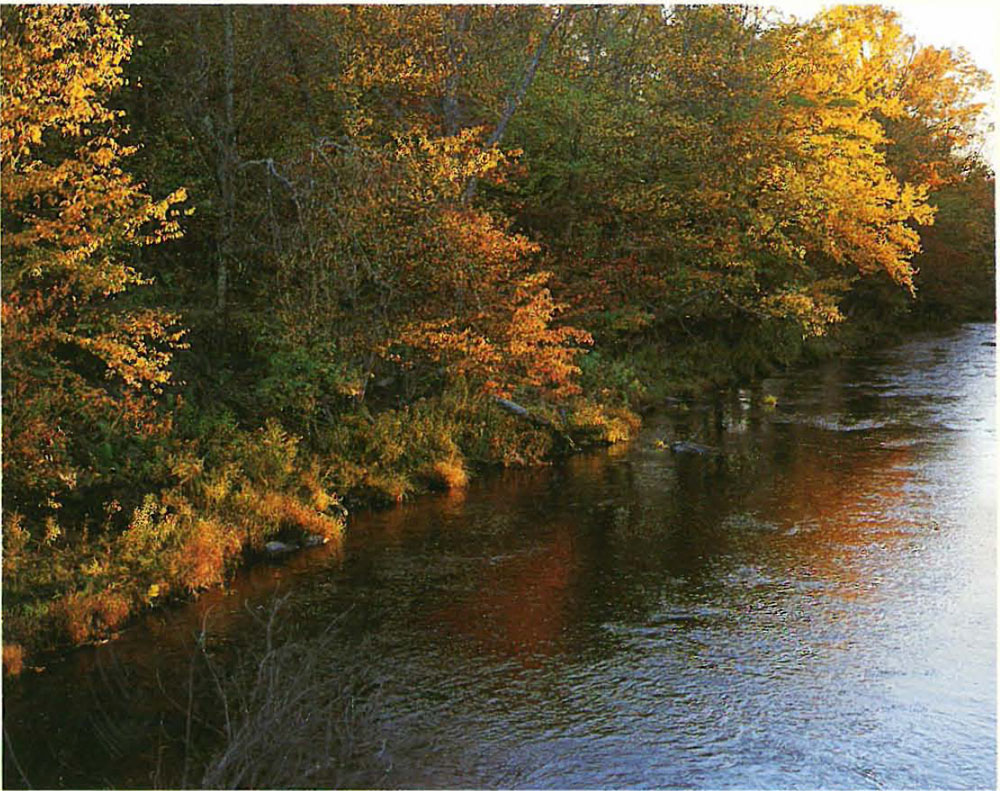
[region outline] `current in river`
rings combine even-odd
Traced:
[[[996,557],[997,498],[995,328],[991,323],[915,337],[898,346],[784,374],[704,401],[670,404],[651,417],[633,443],[574,457],[546,468],[484,476],[466,490],[352,518],[343,545],[306,551],[281,564],[256,566],[223,591],[209,593],[190,606],[154,613],[109,644],[80,650],[40,672],[5,684],[5,784],[12,786],[133,786],[249,782],[254,776],[280,786],[582,788],[996,788]],[[280,666],[275,694],[304,693],[293,705],[258,720],[249,758],[271,763],[255,775],[223,772],[212,752],[184,751],[185,737],[213,732],[189,714],[194,693],[217,727],[222,691],[267,647],[266,620],[279,597],[272,638],[307,646]],[[295,727],[317,740],[316,720],[339,716],[325,743],[303,744],[298,776],[269,775],[293,750]],[[310,671],[341,685],[343,708],[310,709]],[[198,636],[210,648],[215,677],[191,660]],[[714,449],[704,454],[674,453],[669,443],[685,439]],[[225,693],[236,717],[240,695]]]

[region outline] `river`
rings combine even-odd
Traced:
[[[278,593],[287,596],[277,616],[285,633],[330,651],[318,663],[351,684],[367,751],[299,782],[389,787],[996,788],[996,567],[997,483],[994,324],[917,336],[899,346],[784,374],[707,402],[670,405],[648,420],[640,437],[629,445],[577,456],[547,468],[485,476],[463,491],[352,518],[343,546],[324,547],[245,572],[227,592],[211,592],[192,605],[152,614],[111,643],[74,652],[45,670],[5,684],[5,784],[67,786],[177,784],[180,773],[179,733],[199,732],[184,715],[187,689],[211,695],[211,684],[191,687],[193,634],[204,628],[223,681],[264,641],[257,618]],[[674,454],[665,444],[683,438],[719,449],[717,455]],[[286,735],[293,724],[270,723]]]

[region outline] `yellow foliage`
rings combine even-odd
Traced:
[[[3,222],[3,377],[5,385],[3,432],[5,486],[15,486],[35,507],[58,507],[60,496],[93,473],[78,460],[86,457],[79,446],[100,420],[142,435],[169,428],[154,412],[152,398],[169,379],[170,351],[183,345],[174,315],[156,310],[126,312],[106,300],[128,288],[149,282],[121,258],[123,246],[151,244],[180,235],[170,207],[184,199],[183,189],[155,202],[120,165],[135,149],[117,141],[124,131],[120,112],[111,106],[110,94],[124,83],[123,68],[133,44],[122,32],[123,12],[85,6],[19,6],[4,17],[2,46],[3,101],[0,110],[0,192]],[[101,363],[95,374],[82,374],[76,361],[94,358]]]
[[[2,648],[2,662],[5,674],[13,676],[17,676],[22,672],[24,661],[24,654],[23,647],[17,643],[8,643],[4,642]]]
[[[30,539],[30,533],[24,526],[23,516],[15,511],[3,514],[3,544],[2,559],[4,574],[9,575],[17,571],[21,563],[24,550]]]
[[[340,537],[343,525],[342,521],[338,518],[326,515],[290,496],[275,492],[268,492],[258,500],[258,513],[263,519],[278,525],[293,527],[307,533],[313,533],[331,539]]]
[[[585,401],[574,405],[569,417],[570,426],[577,432],[591,435],[597,440],[613,444],[629,440],[637,434],[641,425],[641,418],[630,410],[623,407],[613,407],[588,401]]]
[[[461,459],[455,457],[447,459],[439,460],[433,463],[429,477],[433,483],[446,489],[462,489],[468,485],[468,474]]]

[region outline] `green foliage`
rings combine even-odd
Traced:
[[[961,180],[942,187],[933,197],[938,208],[935,224],[923,234],[924,251],[917,259],[918,266],[916,311],[923,320],[933,322],[974,320],[989,321],[994,319],[996,301],[995,282],[995,178],[982,164],[974,163]]]
[[[536,430],[499,409],[490,399],[459,383],[438,397],[422,400],[399,409],[383,410],[374,415],[345,416],[339,425],[321,436],[322,454],[341,490],[378,501],[399,501],[423,489],[436,478],[435,467],[441,465],[479,466],[496,464],[516,466],[540,462],[552,448],[552,439],[548,432]]]
[[[730,383],[881,338],[910,318],[959,320],[993,315],[994,174],[970,156],[987,78],[961,53],[916,46],[892,12],[875,6],[835,7],[804,24],[744,6],[361,6],[137,6],[127,15],[98,7],[10,7],[3,9],[3,446],[5,638],[29,647],[93,639],[119,627],[131,611],[220,582],[241,557],[275,535],[309,532],[340,536],[341,503],[397,502],[429,488],[460,489],[478,467],[539,464],[572,446],[627,440],[639,427],[632,408]],[[490,396],[507,395],[530,410],[533,422],[502,410]],[[181,191],[153,202],[182,183],[188,187],[190,213],[173,216]]]
[[[593,394],[608,403],[614,403],[626,406],[640,402],[646,392],[646,388],[631,360],[615,357],[607,357],[598,350],[586,356],[581,365],[582,371],[581,384],[585,392]]]
[[[363,390],[363,375],[338,356],[336,344],[333,340],[314,344],[284,342],[271,345],[268,351],[262,377],[256,385],[254,411],[260,414],[280,416],[282,420],[311,435],[315,432],[320,423],[329,421],[334,413],[343,407],[346,400],[354,397]]]

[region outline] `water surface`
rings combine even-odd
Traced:
[[[227,594],[212,593],[190,607],[154,615],[110,645],[80,651],[41,674],[7,684],[7,735],[25,775],[39,785],[149,785],[170,773],[162,766],[179,708],[165,702],[165,693],[181,697],[193,633],[207,623],[209,635],[237,649],[260,634],[250,615],[279,590],[289,594],[283,616],[306,636],[335,624],[340,662],[348,655],[379,683],[377,717],[383,752],[378,772],[349,775],[355,785],[426,787],[993,788],[996,784],[996,430],[994,325],[969,325],[948,334],[920,336],[898,347],[783,375],[705,403],[672,406],[649,420],[640,438],[627,447],[583,455],[549,468],[491,476],[463,491],[352,519],[345,546],[302,553],[285,566],[262,566],[245,575]],[[674,455],[663,444],[685,438],[720,449],[716,456]],[[7,750],[4,763],[7,785],[18,784]]]

